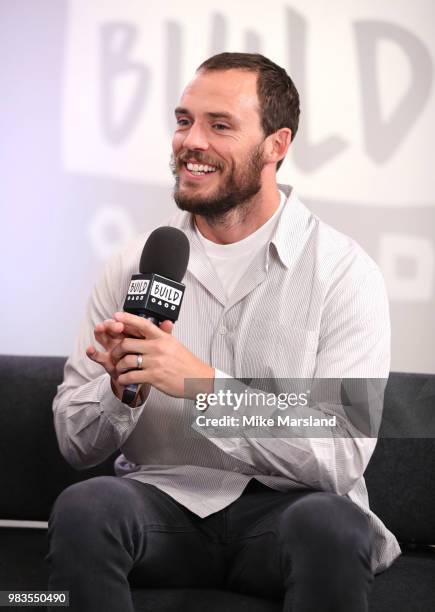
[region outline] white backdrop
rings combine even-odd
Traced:
[[[432,152],[435,134],[434,90],[435,26],[433,0],[337,0],[211,1],[77,0],[0,1],[1,106],[0,191],[2,214],[2,307],[1,352],[16,354],[68,354],[90,290],[107,257],[135,233],[162,223],[174,208],[169,160],[174,107],[184,86],[202,60],[219,51],[259,51],[286,68],[300,90],[302,111],[300,129],[278,179],[294,186],[303,201],[323,219],[354,237],[382,267],[389,293],[393,328],[393,370],[435,372],[434,346],[435,334],[435,207]]]

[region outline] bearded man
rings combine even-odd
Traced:
[[[187,380],[202,381],[204,395],[241,379],[387,379],[390,353],[388,301],[379,268],[355,242],[323,223],[301,203],[292,187],[277,184],[276,174],[298,129],[300,96],[285,70],[259,54],[223,53],[204,61],[184,91],[177,107],[171,166],[175,179],[174,199],[179,209],[169,224],[182,230],[190,241],[191,255],[185,279],[186,293],[177,325],[165,320],[159,328],[143,318],[121,311],[132,272],[136,272],[145,237],[140,236],[110,262],[94,291],[74,350],[65,367],[65,377],[54,402],[55,425],[61,452],[78,469],[98,464],[119,448],[115,477],[98,477],[71,486],[58,497],[50,521],[50,589],[69,590],[72,609],[82,612],[133,612],[130,586],[220,588],[263,597],[283,598],[284,611],[367,611],[372,576],[390,565],[400,552],[396,539],[369,509],[363,474],[375,446],[375,438],[360,434],[329,401],[311,406],[311,416],[341,415],[334,432],[324,425],[320,436],[261,436],[241,431],[239,437],[209,436],[192,428],[183,409]],[[137,406],[122,403],[123,390],[130,384],[142,385]]]

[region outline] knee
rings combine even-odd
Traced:
[[[110,524],[114,518],[122,516],[122,511],[125,506],[125,491],[121,491],[122,487],[121,479],[109,476],[103,476],[89,479],[70,486],[59,495],[54,505],[49,522],[50,532],[60,531],[74,539],[80,538],[81,534],[96,533],[100,526]]]
[[[280,523],[280,533],[282,537],[293,549],[299,545],[319,553],[323,550],[328,550],[328,555],[344,553],[346,556],[363,553],[370,556],[372,548],[373,536],[368,519],[359,508],[348,499],[335,494],[319,492],[308,494],[289,506],[282,515]]]

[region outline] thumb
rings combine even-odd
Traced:
[[[172,334],[172,332],[174,325],[170,320],[166,320],[161,323],[160,328],[163,331],[167,333]]]
[[[105,361],[105,353],[102,352],[97,350],[94,346],[91,345],[86,348],[86,354],[88,358],[97,363],[101,365],[103,365]]]

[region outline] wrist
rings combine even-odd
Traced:
[[[144,404],[148,397],[151,389],[151,385],[147,383],[145,383],[140,386],[138,397],[140,400],[140,404]]]
[[[148,396],[151,388],[149,384],[139,384],[136,395],[132,403],[127,404],[131,407],[135,408],[145,403]],[[115,380],[111,378],[110,380],[111,384],[111,388],[113,393],[118,400],[123,401],[123,396],[125,387],[118,384]]]
[[[122,399],[123,389],[112,377],[110,377],[110,381],[111,389],[113,393],[117,399]]]

